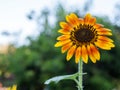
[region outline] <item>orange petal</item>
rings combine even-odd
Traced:
[[[64,29],[71,30],[72,28],[68,23],[64,22],[60,22],[60,26]]]
[[[113,42],[113,40],[105,36],[98,36],[98,39],[101,40],[108,42]]]
[[[66,16],[66,20],[70,25],[74,27],[76,24],[77,26],[77,23],[78,19],[76,15],[72,13],[72,14]]]
[[[78,20],[80,19],[75,15],[77,14],[71,13],[70,15],[74,20],[74,21],[76,24],[77,26],[79,24]]]
[[[75,56],[75,62],[78,63],[80,59],[81,55],[81,47],[79,47],[76,49]]]
[[[83,25],[84,24],[84,20],[81,18],[79,18],[78,22]]]
[[[111,30],[106,28],[98,28],[100,29],[96,29],[97,33],[97,34],[102,35],[112,35]]]
[[[69,15],[73,18],[75,19],[73,20],[78,20],[78,16],[77,18],[76,14],[72,13]]]
[[[87,50],[85,46],[86,45],[82,45],[82,58],[85,63],[89,62],[88,61],[88,55]]]
[[[62,46],[70,42],[72,41],[69,39],[68,39],[63,41],[59,41],[53,46],[58,47]]]
[[[93,54],[91,50],[90,45],[87,45],[87,48],[88,54],[90,58],[93,63],[96,63],[96,59]]]
[[[59,33],[66,34],[70,34],[70,31],[66,29],[67,30],[63,29],[58,30]]]
[[[92,44],[90,44],[91,51],[94,57],[98,60],[100,60],[100,54],[97,48]]]
[[[96,31],[104,31],[102,32],[107,31],[111,32],[111,30],[106,28],[98,28],[100,29],[96,29]]]
[[[65,40],[70,38],[70,35],[62,35],[58,37],[57,36],[57,40]]]
[[[102,49],[109,50],[113,47],[115,47],[115,45],[113,43],[100,40],[97,40],[97,42],[95,42],[95,45]]]
[[[101,35],[105,35],[110,36],[113,34],[110,32],[97,32],[97,34]]]
[[[86,14],[85,18],[84,16],[84,22],[85,24],[89,24],[89,22],[92,16],[90,15],[92,14],[87,13],[89,14]]]
[[[90,25],[94,25],[96,22],[96,18],[92,17],[89,22]]]
[[[73,45],[72,42],[70,42],[68,43],[62,47],[61,52],[64,53]]]
[[[66,21],[72,25],[74,25],[74,21],[68,14],[66,17]]]
[[[75,51],[76,47],[76,45],[73,46],[68,50],[66,59],[67,59],[68,62],[72,57]]]
[[[98,29],[104,27],[102,24],[96,24],[95,23],[94,28]]]

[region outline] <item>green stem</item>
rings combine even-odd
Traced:
[[[83,63],[81,58],[78,64],[78,74],[79,72],[78,80],[80,88],[79,86],[78,89],[79,90],[83,90],[82,82],[83,76]]]
[[[73,80],[77,83],[78,87],[79,89],[80,87],[80,85],[78,80],[76,79]]]

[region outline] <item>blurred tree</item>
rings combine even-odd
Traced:
[[[115,10],[115,14],[114,23],[119,26],[120,26],[120,12],[119,14],[120,10],[120,4],[118,3],[115,8],[117,8]]]

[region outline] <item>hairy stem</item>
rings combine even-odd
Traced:
[[[80,60],[78,64],[78,74],[79,72],[78,81],[79,83],[78,90],[83,90],[83,85],[82,87],[83,82],[82,84],[83,74],[83,63],[81,59]]]

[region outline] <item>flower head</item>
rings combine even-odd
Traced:
[[[55,47],[59,47],[62,46],[62,50],[61,48],[62,53],[68,51],[67,54],[66,58],[68,62],[72,57],[74,54],[75,56],[75,62],[78,63],[81,57],[86,64],[88,61],[88,55],[89,57],[93,63],[96,63],[97,60],[100,60],[100,54],[98,50],[98,47],[102,49],[109,50],[113,47],[115,47],[114,43],[113,45],[113,40],[107,37],[112,35],[111,30],[103,27],[103,25],[96,23],[96,18],[91,16],[90,14],[86,14],[86,16],[82,19],[83,18],[78,18],[74,13],[70,13],[72,14],[66,16],[66,21],[68,22],[60,22],[60,25],[62,29],[61,28],[58,32],[62,34],[62,35],[57,38],[58,42],[55,45]]]

